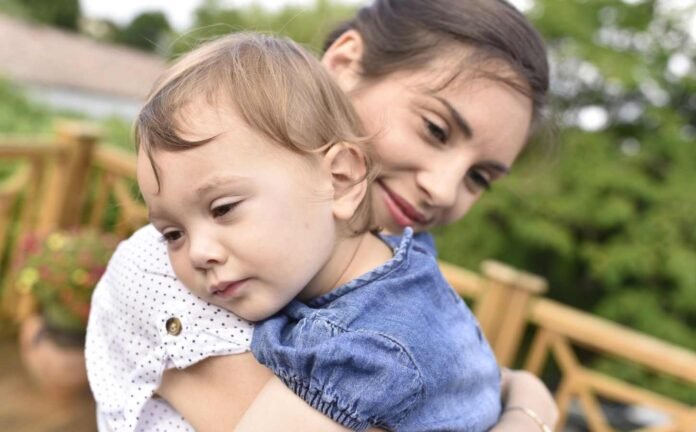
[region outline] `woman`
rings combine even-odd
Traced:
[[[408,225],[421,232],[435,226],[458,220],[494,181],[508,172],[539,119],[548,86],[548,69],[544,45],[536,32],[519,12],[501,0],[379,0],[360,11],[354,20],[334,32],[328,40],[322,62],[351,98],[369,133],[382,170],[372,189],[374,221],[391,233],[398,234]],[[185,295],[186,289],[167,289],[166,299],[148,304],[143,300],[140,313],[113,310],[108,292],[131,287],[126,295],[139,296],[156,284],[155,276],[168,272],[167,261],[166,250],[151,236],[140,234],[128,242],[147,252],[152,266],[139,264],[140,273],[117,268],[128,248],[121,248],[114,257],[109,272],[121,276],[121,282],[102,283],[95,294],[87,347],[89,377],[122,374],[129,379],[114,380],[113,393],[92,386],[101,411],[109,411],[109,404],[122,392],[114,418],[121,414],[127,421],[118,424],[147,429],[149,421],[160,424],[166,417],[140,420],[138,409],[151,394],[149,368],[130,373],[137,365],[113,360],[114,353],[128,349],[167,370],[156,392],[170,403],[198,430],[229,430],[237,425],[238,430],[344,430],[318,412],[314,412],[248,354],[227,355],[196,362],[201,338],[213,333],[206,313],[212,309]],[[533,409],[548,423],[555,422],[555,408],[540,382],[524,373],[506,372],[505,405]],[[528,410],[507,410],[496,430],[539,430],[539,422]],[[199,357],[240,352],[212,340]],[[168,333],[160,337],[156,332],[140,341],[137,330],[149,334],[147,328],[162,329],[164,321]],[[131,332],[113,332],[114,320],[126,320]],[[187,317],[182,326],[183,313],[191,314],[192,307],[201,312]],[[237,323],[240,333],[249,334],[249,328]],[[137,413],[129,420],[128,409]],[[229,323],[239,322],[235,317],[229,317]],[[156,402],[164,410],[167,404]]]

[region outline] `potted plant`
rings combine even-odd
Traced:
[[[44,236],[28,235],[22,243],[21,260],[17,273],[17,289],[33,298],[37,306],[37,311],[22,322],[20,334],[20,348],[26,368],[34,380],[48,393],[64,397],[72,395],[85,389],[87,382],[84,360],[84,342],[92,292],[106,268],[107,263],[117,244],[114,236],[90,230],[55,231]]]

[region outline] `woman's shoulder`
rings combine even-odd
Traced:
[[[135,232],[128,238],[122,241],[114,253],[110,262],[110,267],[118,267],[125,266],[126,264],[134,266],[144,272],[149,272],[174,277],[174,273],[169,260],[166,245],[161,239],[161,234],[150,224],[141,228]]]

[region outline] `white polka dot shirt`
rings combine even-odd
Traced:
[[[193,431],[192,427],[164,400],[151,397],[159,386],[164,370],[171,368],[186,368],[208,357],[242,353],[249,350],[253,326],[230,312],[207,303],[189,292],[173,274],[165,244],[160,241],[160,234],[149,224],[119,245],[93,295],[86,342],[86,361],[90,385],[97,404],[99,431]]]

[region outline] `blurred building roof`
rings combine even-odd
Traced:
[[[5,15],[0,15],[0,75],[4,76],[22,83],[51,87],[56,87],[131,99],[144,99],[156,77],[164,70],[166,63],[162,58],[129,48],[98,42],[81,35],[50,27],[16,20]]]

